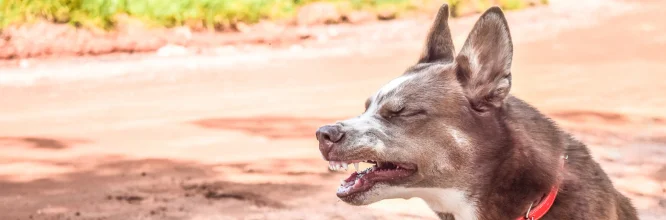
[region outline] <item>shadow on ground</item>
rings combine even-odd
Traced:
[[[163,159],[145,159],[135,160],[123,158],[119,156],[108,156],[99,158],[83,158],[59,165],[81,167],[75,171],[36,180],[19,182],[0,176],[0,213],[3,213],[3,219],[66,219],[73,218],[98,219],[189,219],[196,216],[219,217],[240,217],[252,213],[260,213],[270,210],[290,209],[290,199],[306,197],[322,187],[315,182],[301,181],[278,183],[270,181],[234,181],[238,175],[245,173],[261,175],[292,175],[288,167],[298,167],[304,164],[311,164],[311,160],[273,161],[266,161],[256,164],[248,163],[205,165],[194,162]],[[295,178],[326,178],[331,175],[326,172],[306,172],[300,174],[305,176]]]
[[[5,146],[22,146],[40,149],[45,149],[58,150],[65,149],[75,144],[80,144],[89,143],[89,140],[77,139],[51,138],[47,137],[41,137],[23,136],[21,137],[0,137],[0,145]]]

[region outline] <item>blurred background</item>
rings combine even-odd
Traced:
[[[436,219],[420,199],[384,201],[365,207],[351,207],[334,196],[340,180],[349,174],[329,172],[319,153],[314,133],[319,126],[362,113],[366,98],[417,60],[428,29],[440,4],[449,3],[452,9],[451,29],[458,49],[481,12],[495,4],[505,9],[514,41],[513,94],[529,102],[585,143],[619,189],[633,200],[643,219],[666,219],[666,51],[666,1],[652,0],[222,0],[0,0],[0,219]]]

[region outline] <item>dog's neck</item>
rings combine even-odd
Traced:
[[[529,207],[537,205],[543,197],[549,193],[553,186],[558,185],[554,182],[548,189],[542,189],[546,182],[537,182],[530,184],[528,179],[514,178],[515,183],[509,180],[499,182],[496,187],[474,193],[469,193],[465,190],[450,188],[407,188],[402,191],[408,197],[418,197],[424,200],[433,211],[436,212],[441,219],[451,219],[452,217],[457,220],[505,219],[508,215],[511,219],[525,215]]]
[[[477,201],[477,219],[505,219],[509,217],[513,219],[525,215],[529,207],[549,193],[553,186],[557,185],[561,172],[560,150],[555,150],[549,146],[539,146],[549,142],[528,138],[533,134],[528,134],[525,128],[507,127],[504,137],[508,137],[504,146],[493,146],[485,149],[490,149],[482,156],[478,158],[477,164],[483,164],[483,171],[475,175],[478,184],[473,185],[471,196],[473,200]]]
[[[489,146],[483,149],[491,149],[478,159],[476,164],[482,164],[483,172],[472,174],[474,180],[469,189],[440,188],[414,189],[409,193],[426,201],[432,210],[437,212],[443,220],[452,216],[457,220],[475,220],[516,218],[525,215],[531,205],[535,205],[560,181],[562,160],[556,155],[562,154],[559,150],[551,151],[548,146],[534,147],[534,142],[522,143],[515,140],[530,140],[523,138],[508,138],[505,146]],[[515,135],[526,135],[519,132],[510,132],[503,137],[511,137]],[[521,129],[509,129],[508,130],[520,131]]]

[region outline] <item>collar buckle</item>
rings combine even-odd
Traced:
[[[556,197],[558,193],[559,187],[559,183],[552,187],[550,192],[534,207],[534,202],[531,203],[524,217],[517,218],[519,220],[537,220],[544,216],[548,211],[553,204]],[[565,163],[568,159],[568,155],[565,154],[561,157],[563,161],[561,168],[564,168]]]
[[[529,216],[532,208],[534,204],[534,202],[532,202],[529,207],[525,215],[525,219],[528,220],[534,220],[534,218]]]

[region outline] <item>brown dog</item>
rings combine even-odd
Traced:
[[[558,128],[552,121],[524,102],[510,95],[513,46],[508,26],[502,11],[497,7],[490,8],[478,20],[459,54],[455,54],[448,24],[448,6],[443,4],[428,36],[425,49],[418,62],[399,77],[391,81],[366,101],[366,111],[357,117],[319,128],[316,134],[320,151],[333,169],[347,168],[348,164],[371,162],[375,166],[353,174],[342,183],[337,193],[338,197],[349,204],[365,205],[385,199],[420,197],[443,219],[548,219],[554,220],[577,219],[637,219],[636,211],[628,199],[618,192],[602,169],[591,157],[586,146]]]

